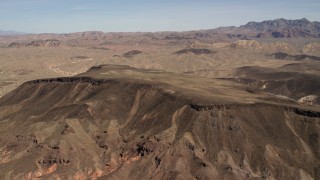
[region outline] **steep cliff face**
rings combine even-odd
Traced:
[[[1,179],[30,179],[39,177],[44,178],[76,178],[81,179],[97,177],[115,179],[163,179],[167,178],[188,179],[213,179],[217,178],[236,179],[244,179],[256,177],[266,177],[280,179],[290,179],[294,178],[309,179],[320,179],[320,163],[319,139],[320,127],[320,112],[305,109],[295,106],[267,104],[262,103],[246,104],[210,104],[199,101],[188,100],[182,96],[177,96],[158,87],[150,84],[119,79],[113,80],[99,80],[88,77],[75,77],[30,81],[0,99],[0,175]]]

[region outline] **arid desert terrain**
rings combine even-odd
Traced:
[[[254,22],[238,27],[226,27],[209,30],[178,32],[126,33],[84,32],[65,34],[25,34],[0,36],[0,179],[184,179],[320,179],[320,22],[311,22],[306,19],[294,20],[277,19],[272,21]]]

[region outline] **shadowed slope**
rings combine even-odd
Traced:
[[[268,92],[277,95],[281,95],[289,97],[296,100],[303,100],[304,97],[310,96],[314,96],[314,100],[311,104],[320,104],[320,76],[316,74],[311,74],[303,72],[297,72],[295,68],[297,66],[303,70],[303,65],[294,65],[287,66],[289,65],[276,69],[257,67],[244,67],[237,69],[237,78],[239,82],[242,82],[256,88],[256,90]],[[312,68],[307,67],[308,71]],[[291,71],[292,68],[296,71]],[[317,69],[317,66],[313,67]]]
[[[320,57],[307,55],[303,54],[299,55],[291,55],[286,53],[280,52],[276,52],[278,53],[271,54],[271,56],[277,59],[286,60],[288,60],[299,61],[308,59],[316,61],[320,61]]]
[[[211,54],[216,53],[211,50],[207,49],[202,49],[188,48],[190,49],[186,49],[180,50],[174,53],[174,54],[179,55],[191,53],[195,55]]]

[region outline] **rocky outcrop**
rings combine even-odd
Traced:
[[[287,42],[275,41],[276,42],[268,43],[264,43],[263,47],[265,51],[272,52],[280,52],[295,53],[298,51],[288,43]]]
[[[231,47],[234,48],[240,48],[254,50],[262,50],[263,48],[261,44],[257,41],[253,40],[239,40],[231,44]]]
[[[25,46],[21,43],[12,42],[14,43],[10,43],[8,46],[8,48],[18,48],[23,47]]]
[[[314,105],[318,102],[320,102],[319,97],[315,95],[310,95],[303,97],[298,100],[298,102],[309,105]]]
[[[15,42],[12,43],[7,46],[8,48],[12,48],[27,47],[60,47],[62,43],[61,42],[61,41],[53,39],[48,39],[44,40],[38,40],[25,43],[26,42],[21,43]]]
[[[61,41],[53,39],[49,39],[45,40],[41,40],[33,41],[29,43],[26,44],[26,47],[59,47],[61,45]]]

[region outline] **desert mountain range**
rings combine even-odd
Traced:
[[[236,35],[240,37],[244,36],[261,38],[264,37],[282,38],[299,37],[320,37],[320,22],[316,21],[312,22],[305,18],[296,20],[289,20],[281,18],[282,19],[269,20],[261,22],[250,22],[244,25],[237,27],[233,26],[227,27],[221,27],[214,29],[205,30],[197,31],[186,31],[181,33],[188,34],[194,32],[193,36],[201,36],[201,33],[212,33],[212,32],[224,34],[229,34],[229,36]],[[12,35],[27,34],[23,33],[14,31],[0,31],[0,35]],[[166,34],[166,32],[157,32],[161,34]],[[103,33],[101,32],[93,32],[96,33]]]
[[[239,27],[225,27],[214,29],[213,31],[222,33],[239,34],[245,34],[249,36],[255,36],[258,38],[266,37],[281,38],[288,37],[286,38],[295,37],[320,37],[320,22],[314,21],[316,22],[311,22],[304,18],[297,20],[291,20],[281,19],[271,20],[260,22],[250,22],[246,24]]]
[[[252,22],[242,26],[183,32],[125,33],[85,32],[65,34],[39,34],[0,36],[0,179],[320,179],[320,52],[319,23],[304,19],[296,20],[277,19],[272,21]]]
[[[10,31],[0,30],[0,36],[16,35],[28,34],[27,33],[12,31]]]

